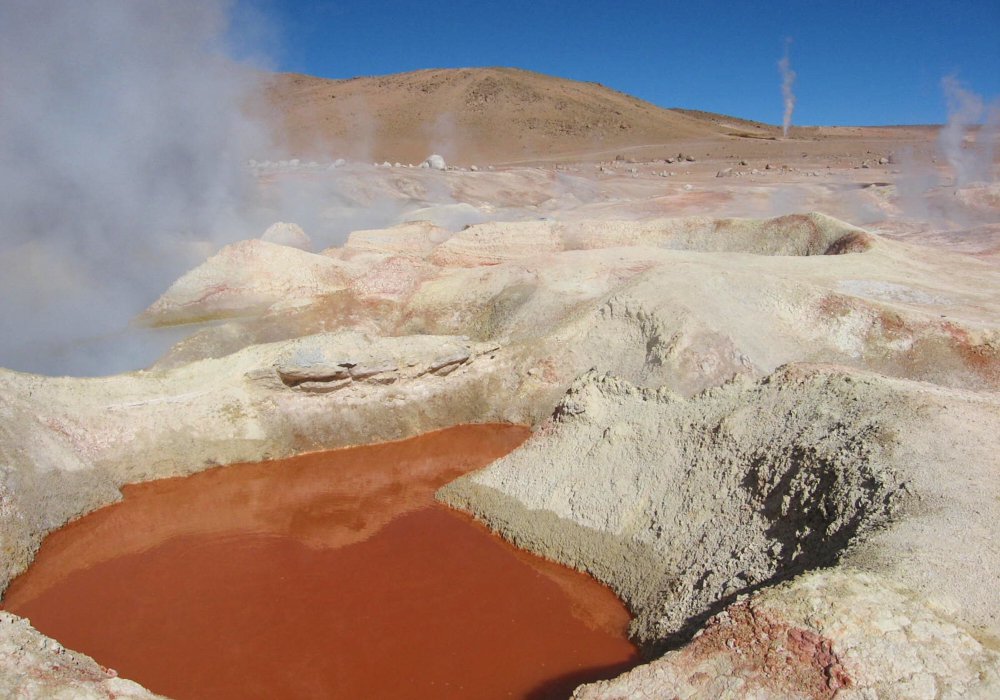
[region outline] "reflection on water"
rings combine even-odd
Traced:
[[[467,517],[432,501],[433,491],[457,476],[508,453],[528,436],[519,426],[480,425],[458,427],[397,442],[311,454],[284,460],[215,468],[192,476],[125,487],[125,501],[92,514],[48,536],[30,570],[8,587],[3,608],[28,618],[41,631],[156,691],[181,700],[232,698],[565,698],[578,683],[619,673],[637,662],[635,649],[624,637],[629,615],[610,591],[583,575],[517,550]]]

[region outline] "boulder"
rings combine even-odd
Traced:
[[[420,167],[428,167],[428,168],[442,171],[447,169],[447,167],[444,158],[439,155],[435,154],[428,157]]]

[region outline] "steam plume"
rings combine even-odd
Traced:
[[[783,57],[779,60],[777,64],[782,77],[781,89],[784,107],[782,124],[783,128],[783,136],[787,138],[796,99],[792,89],[796,78],[796,73],[790,69],[789,50],[791,40],[787,39],[785,43],[785,52]]]
[[[1000,123],[1000,103],[994,103],[987,108],[982,97],[963,86],[953,74],[942,79],[942,87],[947,103],[948,121],[938,134],[937,145],[954,170],[956,187],[970,182],[990,180],[997,128]],[[965,148],[964,144],[969,127],[979,122],[986,115],[985,122],[979,130],[971,148]]]
[[[228,0],[45,0],[6,0],[0,15],[0,63],[5,71],[0,86],[0,299],[0,366],[35,371],[80,371],[76,366],[50,362],[53,348],[73,346],[78,340],[118,331],[172,279],[218,244],[239,238],[239,212],[250,186],[241,164],[246,156],[258,151],[265,135],[242,111],[255,88],[257,72],[229,60],[226,40]]]

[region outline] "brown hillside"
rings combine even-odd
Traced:
[[[466,68],[458,69],[428,69],[396,74],[333,80],[292,73],[275,74],[269,88],[269,100],[282,120],[281,127],[289,154],[301,157],[328,158],[332,157],[417,164],[431,153],[439,153],[456,164],[509,162],[532,158],[595,154],[653,144],[664,144],[729,135],[734,131],[765,138],[776,135],[776,127],[718,115],[663,108],[595,83],[570,80],[512,68]]]

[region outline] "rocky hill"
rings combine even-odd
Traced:
[[[751,135],[768,139],[778,133],[777,127],[709,113],[663,108],[594,82],[581,82],[513,68],[492,67],[488,68],[430,69],[389,75],[333,80],[294,73],[278,73],[269,80],[268,100],[290,153],[303,157],[343,156],[352,159],[418,163],[433,151],[458,164],[501,162],[585,154],[597,157],[621,149],[735,135]]]

